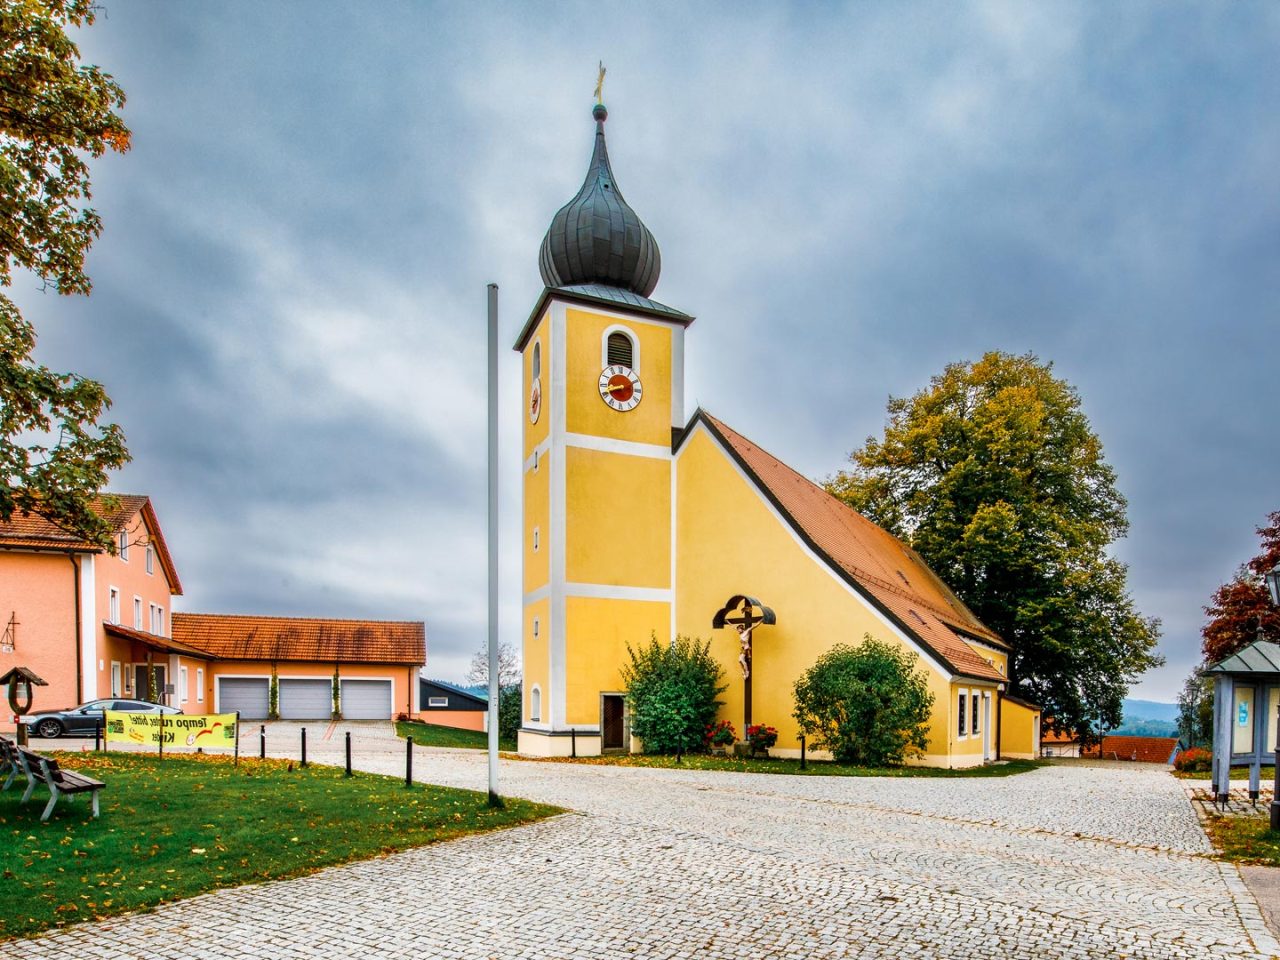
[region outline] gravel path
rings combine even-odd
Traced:
[[[378,958],[643,958],[1009,957],[1254,958],[1280,955],[1235,867],[1214,862],[1181,786],[1161,768],[1138,765],[1053,766],[1006,779],[874,779],[794,777],[503,761],[500,786],[504,792],[570,807],[575,813],[523,828],[437,845],[274,884],[222,891],[142,915],[80,926],[0,948],[5,958]],[[344,730],[353,729],[357,767],[402,775],[405,750],[387,724],[308,728],[310,758],[340,763]],[[483,753],[419,749],[414,774],[423,781],[485,789],[486,768]],[[269,751],[296,756],[296,725],[269,726]],[[245,731],[256,753],[257,727]]]

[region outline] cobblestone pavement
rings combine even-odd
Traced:
[[[501,770],[503,792],[564,805],[576,813],[513,830],[428,847],[284,882],[221,891],[145,914],[68,929],[0,948],[3,958],[151,958],[321,960],[344,958],[741,958],[1254,958],[1280,955],[1235,867],[1214,862],[1181,785],[1160,768],[1133,764],[1052,766],[1004,780],[807,778],[506,761]],[[415,756],[415,775],[424,781],[484,789],[486,770],[483,753],[421,749]],[[358,767],[402,774],[404,746],[385,727],[352,726]],[[315,760],[338,761],[344,726],[307,744]],[[269,726],[269,751],[296,755],[292,726]]]

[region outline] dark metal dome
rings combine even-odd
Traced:
[[[593,155],[584,183],[575,197],[555,214],[541,247],[539,262],[541,275],[548,288],[594,283],[620,287],[646,297],[654,290],[660,273],[660,252],[652,234],[622,197],[610,168],[604,134],[607,111],[601,103],[592,109],[597,128]]]

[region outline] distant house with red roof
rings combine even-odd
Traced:
[[[65,707],[92,700],[119,697],[162,701],[190,713],[240,711],[243,719],[267,718],[274,695],[281,718],[324,719],[338,707],[345,719],[385,718],[418,712],[418,674],[426,659],[424,623],[175,613],[171,603],[184,592],[172,557],[149,497],[124,494],[99,498],[98,509],[111,528],[116,551],[110,553],[28,513],[0,524],[0,674],[17,665],[29,667],[49,684],[38,690],[37,708]],[[14,716],[2,713],[0,729],[13,729]]]
[[[1116,735],[1104,737],[1100,745],[1093,745],[1082,750],[1080,755],[1086,757],[1166,764],[1171,764],[1183,745],[1179,738]]]

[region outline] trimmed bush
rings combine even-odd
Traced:
[[[701,749],[721,703],[718,697],[727,687],[723,684],[721,667],[709,653],[710,643],[680,635],[672,644],[660,644],[655,637],[638,650],[628,647],[630,662],[622,671],[631,719],[631,733],[642,740],[646,753],[685,753]]]
[[[498,720],[499,738],[503,740],[513,741],[517,739],[518,733],[522,720],[522,683],[503,685],[499,692]]]
[[[795,684],[795,717],[804,733],[832,752],[837,762],[871,766],[899,765],[908,757],[920,754],[927,744],[928,725],[934,699],[915,653],[867,636],[859,646],[837,645],[822,656]]]
[[[1212,760],[1212,753],[1206,749],[1197,747],[1183,751],[1176,756],[1174,765],[1176,770],[1183,772],[1207,772],[1211,770]]]

